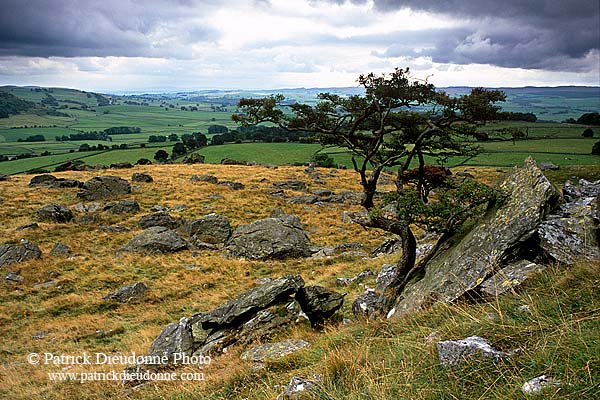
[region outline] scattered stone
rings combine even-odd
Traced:
[[[294,353],[311,346],[311,344],[303,340],[298,340],[288,339],[284,341],[264,344],[255,347],[243,353],[240,358],[246,360],[261,362],[271,360],[280,359],[290,354]]]
[[[290,180],[288,181],[275,182],[274,181],[273,186],[279,189],[285,189],[299,191],[305,191],[306,189],[306,183],[301,181],[295,180]]]
[[[157,205],[153,205],[155,206],[151,206],[150,209],[151,212],[168,212],[169,210],[169,208],[165,206]]]
[[[103,297],[104,300],[121,302],[124,303],[138,300],[144,297],[148,289],[147,285],[142,282],[137,282],[137,283],[129,285],[124,286],[115,291],[109,293]]]
[[[351,278],[337,278],[335,283],[339,286],[348,286],[353,283],[374,275],[374,272],[371,270],[365,270]]]
[[[12,284],[21,282],[25,279],[23,277],[18,274],[14,272],[10,272],[4,276],[4,280],[6,283],[10,283]]]
[[[293,196],[291,197],[286,201],[290,204],[313,204],[320,200],[317,196],[311,195],[300,195],[298,196]]]
[[[66,245],[61,243],[55,243],[50,253],[50,255],[54,256],[65,257],[70,257],[72,252],[69,246]]]
[[[231,326],[237,322],[247,320],[258,311],[265,309],[276,303],[281,299],[296,293],[300,288],[304,286],[304,281],[300,275],[286,276],[276,279],[269,283],[251,289],[238,297],[224,304],[205,314],[194,316],[196,321],[201,323],[203,329],[207,329],[213,327]]]
[[[77,194],[78,197],[86,201],[96,200],[104,198],[118,197],[131,193],[131,185],[124,179],[114,176],[97,176],[85,182],[80,190]]]
[[[101,220],[100,219],[97,215],[87,214],[73,220],[76,224],[83,225],[89,225],[97,222]]]
[[[34,259],[41,258],[41,252],[37,244],[28,241],[22,238],[20,244],[6,244],[0,245],[0,267],[14,264]]]
[[[299,289],[295,297],[314,328],[319,328],[323,325],[324,321],[328,319],[338,310],[342,307],[345,295],[337,293],[321,286],[306,286]]]
[[[213,251],[221,249],[217,245],[210,243],[203,242],[198,240],[194,240],[197,239],[194,237],[192,238],[191,239],[191,243],[196,250],[209,250]]]
[[[130,228],[124,226],[118,225],[113,225],[111,226],[102,226],[101,225],[100,230],[106,233],[118,233],[130,231]]]
[[[315,189],[311,192],[315,195],[319,197],[328,197],[334,194],[331,190],[325,189]]]
[[[30,181],[29,187],[46,187],[56,189],[62,188],[66,188],[81,187],[83,183],[77,180],[58,178],[50,174],[44,174],[33,177]]]
[[[219,179],[215,176],[209,174],[205,174],[203,175],[194,175],[189,179],[193,182],[205,182],[213,184],[217,184],[218,180]]]
[[[245,188],[245,187],[242,183],[229,181],[223,181],[216,184],[228,187],[233,190],[241,190]]]
[[[35,332],[32,336],[32,339],[35,340],[40,340],[48,336],[49,332],[49,331],[48,331],[43,330]]]
[[[1,174],[0,175],[0,181],[6,181],[10,180],[10,176],[9,175]]]
[[[225,216],[214,213],[211,213],[199,219],[191,221],[184,222],[181,230],[186,234],[193,237],[193,241],[196,241],[213,244],[221,244],[226,242],[231,235],[232,231],[229,219]]]
[[[102,206],[99,202],[91,202],[87,203],[79,202],[81,203],[77,203],[74,207],[76,211],[83,213],[91,213],[96,212],[100,210]]]
[[[41,208],[36,211],[36,218],[40,221],[59,223],[65,223],[70,222],[73,218],[73,213],[66,207],[62,205],[55,204],[51,204]]]
[[[544,269],[543,267],[526,260],[522,260],[511,264],[510,264],[499,271],[482,283],[480,289],[483,294],[489,296],[496,296],[513,289],[520,285],[534,274]]]
[[[510,355],[508,353],[494,349],[484,338],[477,336],[472,336],[461,340],[453,341],[441,341],[437,343],[438,354],[440,362],[443,366],[448,367],[460,366],[466,359],[475,356],[479,356],[485,358],[489,358],[497,361]]]
[[[18,227],[17,226],[16,231],[21,231],[31,229],[38,229],[39,227],[39,225],[35,222],[31,223],[29,223]]]
[[[524,312],[530,312],[531,310],[530,306],[526,304],[524,305],[520,305],[522,306],[517,307],[517,311]]]
[[[580,179],[579,181],[579,185],[580,191],[582,197],[595,197],[600,196],[600,180],[594,182],[590,182],[584,179]]]
[[[227,248],[230,254],[239,257],[258,260],[273,259],[279,259],[310,256],[312,253],[310,240],[308,239],[307,234],[295,216],[282,216],[275,218],[268,218],[256,221],[246,225],[242,225],[235,229],[230,238],[227,244]]]
[[[312,254],[311,258],[321,259],[322,258],[327,258],[332,256],[336,253],[334,247],[330,246],[325,246],[320,248],[319,248]]]
[[[381,293],[382,293],[392,280],[395,273],[396,273],[397,267],[396,265],[388,264],[383,264],[377,276],[376,281],[376,290]]]
[[[37,290],[46,289],[54,286],[58,283],[54,280],[49,280],[51,281],[48,281],[34,285],[32,289]]]
[[[148,174],[144,173],[133,173],[131,178],[132,182],[139,182],[146,183],[150,183],[154,181],[152,177]]]
[[[542,171],[551,170],[559,170],[560,168],[561,167],[557,165],[550,162],[541,162],[537,164]]]
[[[243,161],[240,161],[228,158],[223,158],[220,162],[220,164],[225,165],[247,165],[247,163]]]
[[[80,160],[71,160],[59,165],[55,167],[54,172],[73,171],[89,171],[94,170],[99,168],[93,167],[88,165],[84,162]]]
[[[164,227],[170,229],[174,229],[177,225],[177,221],[167,212],[163,211],[159,211],[154,213],[145,215],[140,218],[138,224],[142,229],[146,229],[152,227]]]
[[[192,353],[194,341],[191,328],[190,321],[184,317],[178,322],[167,325],[151,345],[149,355],[163,358],[173,363],[175,354],[190,356]],[[157,367],[164,367],[164,365],[160,365]]]
[[[169,211],[181,212],[187,210],[189,207],[187,205],[183,204],[176,204],[168,210],[171,210]]]
[[[104,207],[104,211],[107,211],[113,214],[121,214],[130,213],[134,214],[140,211],[140,207],[139,203],[135,200],[122,200],[115,203],[109,203]]]
[[[555,388],[559,388],[563,385],[561,381],[545,375],[541,375],[541,376],[534,378],[527,382],[522,386],[522,390],[524,394],[531,395],[539,395],[543,392],[550,389]]]
[[[174,231],[162,226],[154,226],[147,229],[138,235],[134,237],[120,249],[120,251],[133,252],[168,253],[188,249],[189,244]]]
[[[50,174],[41,174],[43,175],[38,175],[33,177],[30,181],[29,183],[29,187],[45,186],[49,186],[57,180],[58,178]]]
[[[352,305],[353,314],[360,319],[368,319],[376,315],[379,311],[379,298],[374,289],[367,289],[364,293],[358,296],[355,300]]]

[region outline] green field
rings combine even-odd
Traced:
[[[237,128],[230,118],[239,96],[264,95],[269,93],[239,92],[208,92],[129,96],[98,95],[70,89],[1,87],[1,89],[27,100],[39,102],[51,96],[56,100],[56,111],[67,113],[69,117],[31,114],[14,115],[0,120],[0,156],[13,157],[22,154],[38,155],[49,151],[49,156],[0,162],[0,173],[13,174],[41,168],[51,170],[58,164],[70,159],[81,159],[91,165],[105,165],[122,161],[135,162],[140,158],[153,159],[155,153],[160,147],[171,153],[172,142],[149,144],[148,139],[150,135],[189,134],[195,132],[207,133],[209,125],[224,125],[231,129]],[[585,138],[581,136],[585,126],[554,122],[520,122],[509,121],[489,124],[479,129],[494,137],[505,128],[519,128],[528,138],[512,142],[508,133],[503,133],[504,141],[477,142],[483,152],[472,159],[452,158],[443,161],[445,166],[474,165],[506,167],[520,164],[530,154],[539,162],[551,162],[560,166],[599,164],[600,158],[591,155],[591,148],[600,136],[600,127],[593,127],[594,138]],[[502,108],[509,111],[534,112],[544,109],[562,118],[573,117],[599,106],[599,97],[592,88],[525,89],[507,89],[509,101]],[[276,165],[307,163],[320,146],[291,143],[243,143],[207,147],[198,151],[210,163],[216,163],[225,158]],[[133,134],[111,135],[112,141],[56,141],[55,137],[80,132],[102,131],[113,126],[139,127],[142,132]],[[314,102],[317,89],[291,89],[285,91],[286,98],[306,102]],[[341,148],[328,148],[321,150],[332,155],[336,164],[352,167],[351,154]],[[91,146],[100,144],[109,146],[126,144],[130,149],[82,153],[77,150],[84,143]],[[45,142],[18,142],[32,135],[45,135]],[[357,88],[337,88],[340,95],[356,92]],[[457,87],[454,94],[460,94],[467,89]]]

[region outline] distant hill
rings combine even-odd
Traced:
[[[0,92],[0,118],[7,118],[11,115],[19,114],[21,112],[26,112],[31,110],[35,108],[36,104],[32,102],[21,99],[7,92]]]

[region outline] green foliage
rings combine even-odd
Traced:
[[[468,219],[474,216],[481,216],[490,203],[495,202],[499,197],[498,192],[492,187],[467,178],[464,182],[456,184],[448,181],[446,185],[438,190],[432,200],[428,202],[424,202],[422,197],[418,195],[413,185],[401,194],[395,193],[386,196],[382,205],[378,212],[380,213],[392,204],[395,209],[396,218],[410,224],[416,224],[429,231],[434,231],[442,233],[449,233],[453,232]]]
[[[31,110],[31,109],[35,108],[35,103],[29,101],[23,100],[7,92],[0,91],[0,118],[7,118],[11,115]]]
[[[587,138],[592,138],[594,135],[594,131],[590,128],[586,128],[583,132],[581,136]]]
[[[172,158],[174,159],[187,153],[187,150],[185,144],[180,142],[177,142],[173,147],[171,157]]]
[[[168,160],[169,155],[165,150],[161,149],[157,151],[154,156],[154,160],[155,160],[158,162],[164,163],[165,162]]]
[[[600,141],[599,141],[595,143],[592,149],[591,154],[594,155],[600,156]]]
[[[311,158],[311,162],[314,163],[316,167],[331,168],[335,167],[335,163],[333,158],[331,157],[326,153],[319,152],[314,154]]]
[[[39,134],[37,135],[31,135],[24,139],[18,139],[18,142],[44,142],[46,139],[44,135]]]
[[[582,115],[578,118],[576,122],[577,124],[592,125],[600,125],[600,113],[596,112],[591,112],[593,113],[586,113]]]
[[[132,134],[139,133],[141,132],[141,128],[137,127],[133,127],[121,126],[119,127],[113,127],[105,129],[104,132],[105,132],[110,135],[127,134]]]

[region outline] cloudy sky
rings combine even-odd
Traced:
[[[0,84],[57,86],[99,91],[148,91],[210,89],[355,86],[360,73],[392,71],[394,67],[411,67],[414,76],[427,79],[438,86],[515,86],[600,85],[600,6],[597,0],[202,0],[0,0]]]

